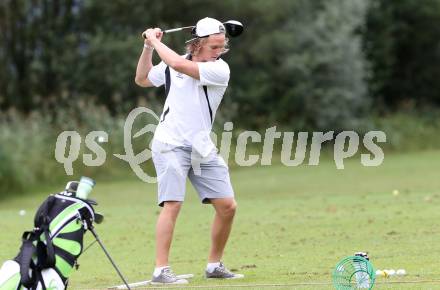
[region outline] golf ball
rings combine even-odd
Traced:
[[[388,275],[390,276],[394,276],[396,273],[397,272],[393,269],[389,269],[388,271]]]
[[[399,190],[395,189],[395,191],[394,189],[392,193],[394,196],[398,196],[399,194]]]
[[[23,209],[19,211],[19,215],[22,216],[24,216],[26,213],[27,212]]]
[[[396,275],[401,276],[407,275],[406,274],[406,270],[404,269],[399,269],[396,271]]]

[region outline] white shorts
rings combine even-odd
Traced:
[[[210,199],[234,197],[234,192],[231,185],[228,167],[222,158],[213,150],[207,157],[203,158],[197,152],[192,150],[191,147],[177,146],[163,143],[153,139],[152,150],[152,156],[157,175],[158,183],[158,205],[163,206],[164,201],[184,201],[187,176],[196,190],[202,203],[210,203]]]

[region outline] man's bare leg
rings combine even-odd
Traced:
[[[231,231],[233,220],[236,210],[237,204],[234,198],[218,198],[211,200],[216,212],[212,226],[211,237],[211,246],[210,253],[208,259],[208,263],[219,262],[223,255],[224,250]]]
[[[182,202],[172,201],[166,201],[162,209],[158,218],[156,226],[156,267],[161,267],[168,266],[169,261],[168,261],[171,243],[172,241],[174,229],[176,223],[177,217],[181,208]]]

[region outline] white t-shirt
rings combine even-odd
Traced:
[[[228,64],[219,58],[217,61],[203,62],[196,62],[199,67],[200,80],[198,80],[169,68],[170,76],[170,85],[164,107],[154,138],[161,142],[179,146],[191,146],[204,157],[216,148],[210,138],[210,134],[217,109],[222,99],[228,84],[230,73]],[[165,85],[166,81],[165,71],[168,66],[163,62],[161,62],[150,70],[148,78],[153,85],[157,87]],[[207,88],[207,98],[203,86]]]

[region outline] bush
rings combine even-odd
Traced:
[[[296,130],[329,130],[358,129],[363,126],[370,108],[370,103],[365,80],[365,58],[362,52],[361,37],[357,31],[362,27],[366,6],[363,0],[348,0],[312,1],[298,0],[286,2],[284,10],[266,11],[270,8],[263,5],[256,26],[264,28],[265,33],[257,29],[246,31],[246,37],[255,41],[250,45],[236,49],[238,53],[231,55],[231,66],[239,72],[231,76],[231,85],[227,92],[237,102],[240,112],[236,117],[236,122],[253,129],[265,128],[275,125],[288,126]]]
[[[24,115],[14,110],[10,110],[0,116],[0,199],[12,193],[23,192],[26,188],[42,184],[50,184],[64,182],[70,179],[75,179],[82,175],[86,175],[94,177],[101,176],[111,177],[118,175],[126,175],[131,172],[127,163],[116,158],[112,154],[124,154],[123,132],[126,115],[112,115],[104,106],[96,106],[92,101],[84,103],[80,101],[58,108],[50,113],[48,111],[42,112],[34,112],[28,115]],[[54,155],[57,137],[64,130],[75,130],[80,134],[82,141],[79,157],[73,164],[74,176],[67,176],[62,164],[57,162]],[[84,146],[84,140],[89,131],[106,131],[109,136],[108,142],[100,144],[106,152],[106,161],[101,167],[87,167],[82,163],[82,153],[93,153]],[[132,141],[134,153],[144,150],[152,136],[144,137]],[[135,122],[132,135],[141,129],[146,123],[152,120],[141,118]],[[151,171],[152,164],[149,160],[143,165],[144,169]]]
[[[12,109],[7,114],[3,115],[0,124],[0,160],[0,189],[1,193],[0,196],[4,194],[8,191],[21,190],[28,184],[35,184],[37,180],[41,178],[44,180],[52,175],[50,173],[54,167],[55,163],[50,161],[50,151],[49,142],[51,134],[48,120],[39,114],[34,114],[26,118]]]
[[[366,20],[365,30],[363,34],[364,49],[371,65],[371,71],[368,76],[370,94],[381,111],[394,110],[410,106],[419,107],[433,105],[437,107],[440,105],[440,68],[438,64],[440,60],[439,48],[440,44],[440,0],[426,0],[422,1],[408,0],[395,1],[383,0],[370,0]]]
[[[426,111],[412,111],[400,112],[384,116],[380,116],[375,117],[373,123],[374,130],[381,130],[385,132],[387,136],[387,142],[383,144],[388,149],[394,151],[408,151],[431,150],[437,149],[440,142],[440,137],[438,134],[440,127],[440,111],[436,110],[430,110]]]

